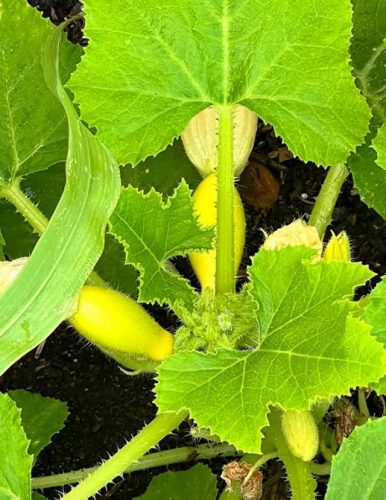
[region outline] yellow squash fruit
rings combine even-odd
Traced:
[[[145,357],[154,361],[162,361],[173,352],[174,342],[174,336],[164,329],[137,303],[127,296],[112,289],[86,285],[81,290],[76,307],[76,313],[68,320],[83,337],[109,353],[130,354]],[[0,262],[0,293],[9,286],[26,263],[27,257],[12,261]]]
[[[323,255],[323,260],[329,262],[336,261],[345,262],[349,262],[351,259],[350,243],[346,232],[343,231],[336,235],[333,232],[330,239],[325,248]]]
[[[196,167],[202,176],[205,177],[217,169],[218,159],[219,131],[219,110],[212,106],[205,109],[192,118],[188,124],[182,135],[182,139],[186,153],[191,161]],[[239,176],[246,166],[255,141],[256,132],[258,119],[256,113],[241,105],[236,105],[233,111],[233,147],[234,175]]]
[[[288,410],[283,412],[281,423],[282,431],[290,451],[295,456],[306,462],[310,461],[314,458],[318,451],[319,445],[319,436],[317,426],[310,410]]]
[[[217,225],[217,177],[215,173],[210,174],[200,183],[193,196],[194,204],[199,221],[204,226],[208,227]],[[208,288],[215,289],[216,259],[216,249],[201,253],[193,253],[189,255],[190,262],[199,280],[202,289]],[[245,214],[241,199],[236,188],[234,188],[234,264],[235,275],[237,273],[242,257],[245,241]]]
[[[307,225],[303,220],[299,219],[283,227],[268,235],[262,247],[267,250],[277,250],[289,246],[306,246],[315,249],[321,255],[323,246],[317,231],[315,227]]]
[[[77,306],[77,311],[70,319],[71,324],[77,329],[80,334],[103,349],[110,351],[126,352],[146,357],[156,361],[162,361],[173,352],[174,336],[164,329],[135,301],[115,290],[86,285],[81,290]]]

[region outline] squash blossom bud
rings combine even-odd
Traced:
[[[215,226],[217,222],[217,177],[214,172],[202,180],[193,195],[193,199],[199,222],[204,226],[208,227]],[[202,252],[195,252],[189,255],[190,262],[199,280],[202,289],[208,288],[215,289],[216,261],[216,249]],[[242,258],[245,240],[245,217],[243,205],[239,194],[236,188],[234,188],[234,269],[236,275]]]
[[[300,219],[298,219],[288,225],[283,227],[268,235],[262,247],[267,250],[277,250],[289,246],[304,246],[316,249],[321,256],[323,246],[317,231],[315,227],[310,226]]]
[[[306,462],[311,461],[315,456],[319,447],[319,436],[317,427],[311,411],[307,410],[288,410],[283,413],[281,424],[282,431],[287,443],[290,452],[295,456]]]
[[[347,262],[351,260],[351,256],[350,245],[348,237],[346,232],[344,230],[337,235],[333,233],[329,241],[326,246],[322,257],[325,261],[329,262],[336,261]]]
[[[218,161],[219,131],[219,113],[216,107],[212,106],[202,111],[194,117],[190,121],[182,134],[182,140],[187,154],[189,158],[199,171],[203,178],[217,169]],[[247,165],[249,157],[253,147],[257,128],[257,114],[242,105],[238,105],[234,107],[233,118],[234,127],[233,140],[233,149],[234,175],[239,176]]]

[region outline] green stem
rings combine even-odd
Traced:
[[[193,447],[184,447],[148,454],[124,470],[124,474],[173,464],[200,460],[211,459],[219,456],[224,457],[233,456],[237,455],[237,450],[232,446],[227,444],[213,445],[206,444]],[[83,469],[66,473],[34,478],[32,480],[32,489],[42,489],[54,487],[59,487],[70,484],[80,482],[92,473],[96,471],[98,467]]]
[[[263,465],[270,460],[278,457],[277,452],[277,451],[273,452],[270,452],[263,455],[255,462],[245,478],[243,482],[244,484],[247,483],[255,471],[261,467]]]
[[[295,457],[290,451],[287,444],[281,428],[281,412],[277,409],[272,409],[272,412],[270,416],[270,426],[277,448],[277,455],[283,463],[285,467],[292,492],[292,500],[315,500],[315,495],[316,482],[314,479],[311,472],[311,462],[305,462],[299,458]]]
[[[219,146],[217,174],[217,222],[216,245],[216,295],[235,291],[234,252],[234,189],[233,146],[233,111],[232,106],[225,105],[219,107]]]
[[[120,475],[131,466],[147,452],[151,448],[178,426],[187,415],[185,411],[177,413],[159,413],[152,422],[141,430],[135,437],[115,454],[100,466],[70,492],[61,498],[68,500],[74,500],[87,499],[93,496],[101,489]]]
[[[48,220],[36,206],[22,191],[20,187],[20,181],[18,180],[10,184],[0,184],[0,197],[4,198],[15,206],[16,210],[21,214],[36,232],[40,235],[44,232],[48,224]]]
[[[10,184],[2,183],[0,181],[0,198],[4,198],[11,203],[30,225],[36,233],[40,236],[43,234],[48,225],[48,220],[42,212],[38,208],[23,192],[20,186],[20,181],[19,179]],[[87,280],[89,284],[105,288],[107,284],[96,272],[92,272]]]
[[[311,463],[311,471],[313,474],[321,476],[330,475],[331,471],[331,463],[329,462],[324,462],[326,463],[319,464]]]
[[[341,190],[341,188],[348,174],[348,168],[342,163],[329,168],[327,175],[312,211],[309,223],[312,226],[316,227],[317,230],[321,239],[323,239],[326,229],[331,222],[334,208]]]

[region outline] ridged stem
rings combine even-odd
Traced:
[[[316,482],[313,477],[311,471],[311,462],[305,462],[299,458],[295,457],[290,451],[287,444],[281,428],[281,412],[274,408],[270,417],[270,426],[277,448],[277,455],[284,465],[286,470],[292,493],[292,500],[315,500],[315,494]]]
[[[219,145],[217,175],[217,222],[216,245],[216,295],[235,291],[234,254],[234,176],[233,153],[233,113],[232,106],[224,105],[218,107],[219,111]]]
[[[164,451],[157,452],[146,455],[141,459],[124,470],[124,474],[174,464],[209,459],[221,456],[222,457],[234,456],[238,453],[233,446],[226,444],[211,445],[209,444],[205,444],[194,447],[182,447]],[[32,478],[32,489],[42,489],[62,486],[80,482],[92,473],[96,471],[98,467],[83,469],[66,473],[47,476]]]

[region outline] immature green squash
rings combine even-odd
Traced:
[[[281,427],[289,449],[292,454],[297,457],[306,462],[311,461],[315,456],[319,447],[319,436],[317,427],[311,411],[307,410],[288,410],[283,412]]]
[[[215,173],[210,173],[198,186],[193,196],[194,204],[200,224],[207,227],[215,226],[217,222],[217,178]],[[208,288],[215,289],[216,260],[216,249],[200,253],[195,252],[189,255],[190,262],[199,280],[202,289]],[[243,252],[245,241],[245,215],[241,199],[236,188],[234,188],[234,264],[235,274],[237,274]]]

